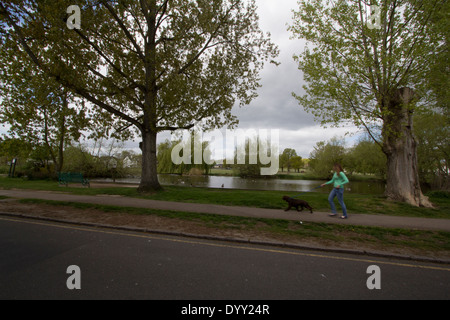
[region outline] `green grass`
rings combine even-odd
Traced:
[[[240,217],[198,213],[125,207],[67,202],[30,199],[22,199],[20,203],[31,204],[43,204],[57,206],[66,206],[84,210],[93,209],[114,214],[153,215],[170,219],[197,222],[204,226],[216,229],[227,229],[244,230],[248,232],[270,234],[276,237],[287,236],[291,239],[335,242],[339,242],[357,247],[361,245],[386,249],[392,248],[401,249],[408,249],[438,253],[450,250],[450,232],[426,231],[360,226],[341,225],[306,222],[301,225],[297,222],[278,219],[271,219]]]
[[[198,188],[175,186],[165,186],[163,191],[147,194],[141,194],[137,192],[136,188],[122,187],[96,188],[83,188],[75,184],[71,187],[59,187],[56,181],[30,181],[0,177],[0,188],[9,189],[13,188],[54,191],[83,195],[96,195],[100,194],[113,195],[168,201],[215,204],[233,206],[242,206],[277,209],[286,208],[286,203],[281,199],[283,195],[294,196],[295,192],[275,191],[266,191],[223,189]],[[429,199],[435,204],[436,208],[420,208],[397,202],[390,201],[379,195],[355,194],[345,193],[345,201],[349,214],[375,214],[399,216],[406,216],[450,219],[450,199],[445,192],[432,192]],[[315,211],[330,211],[326,193],[312,193],[303,194],[300,198],[309,202]]]

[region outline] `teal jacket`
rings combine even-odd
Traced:
[[[334,188],[336,188],[338,186],[342,187],[345,184],[350,182],[344,173],[345,172],[340,172],[339,177],[337,173],[334,173],[332,180],[331,180],[324,184],[326,184],[327,185],[333,183]]]

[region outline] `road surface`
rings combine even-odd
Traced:
[[[0,217],[0,299],[183,299],[191,301],[199,299],[253,300],[318,299],[450,299],[450,265],[421,263],[412,261],[383,259],[361,256],[343,255],[294,250],[267,246],[256,246],[181,238],[86,227],[14,218]],[[379,267],[377,282],[382,289],[368,289],[366,280],[374,274],[366,272],[371,264]],[[78,266],[79,272],[68,270],[68,266]],[[68,283],[80,285],[80,289],[68,287]]]

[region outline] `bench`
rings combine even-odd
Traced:
[[[89,180],[83,177],[82,173],[73,173],[67,172],[69,173],[64,172],[60,172],[59,174],[58,172],[58,179],[59,185],[64,185],[67,187],[69,182],[81,183],[84,186],[86,186],[90,188],[90,184]]]

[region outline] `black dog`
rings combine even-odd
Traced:
[[[288,211],[293,207],[294,207],[298,210],[296,211],[303,211],[303,208],[305,208],[309,209],[311,213],[313,213],[313,209],[306,201],[298,199],[295,199],[284,195],[282,199],[288,203],[288,208],[284,211]],[[301,207],[301,210],[299,210],[299,207]]]

